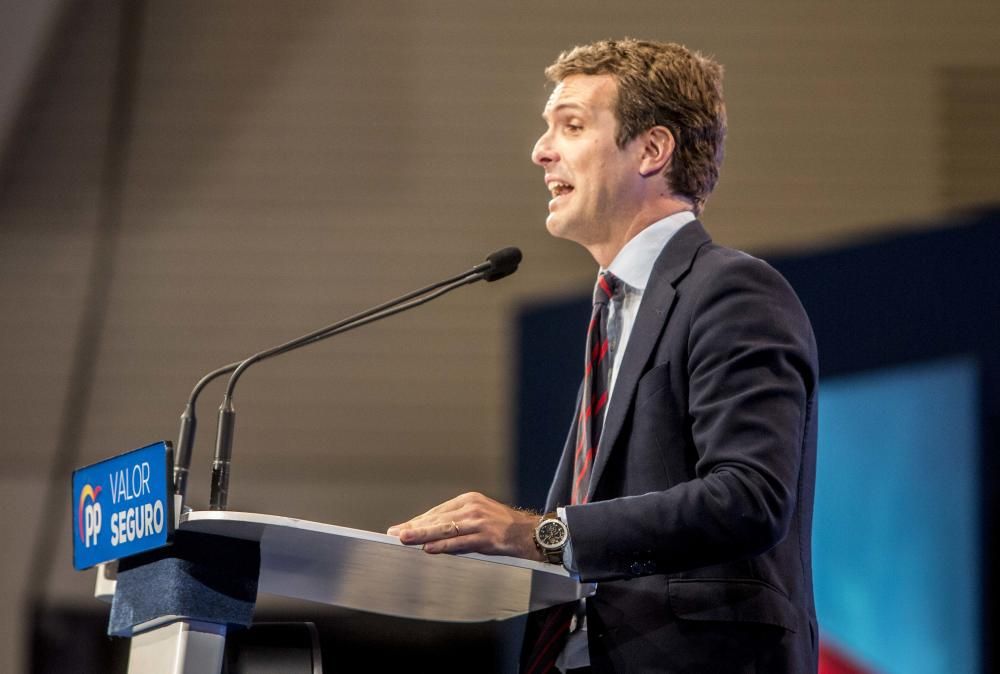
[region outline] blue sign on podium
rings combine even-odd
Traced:
[[[77,570],[165,546],[171,541],[174,529],[172,480],[173,452],[171,443],[162,441],[74,471],[72,478],[73,562]]]

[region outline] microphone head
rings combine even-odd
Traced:
[[[488,282],[492,282],[506,277],[514,273],[522,259],[522,253],[520,249],[516,247],[507,247],[491,253],[486,259],[489,264],[489,268],[483,272],[483,278]]]

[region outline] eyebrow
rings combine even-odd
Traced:
[[[554,108],[543,111],[542,116],[543,119],[547,119],[547,115],[561,112],[569,108],[577,111],[587,113],[587,107],[577,102],[568,101],[557,104]]]

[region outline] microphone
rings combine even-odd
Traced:
[[[459,287],[483,280],[492,282],[513,274],[517,269],[523,255],[517,247],[508,247],[490,254],[485,261],[469,270],[381,304],[298,338],[255,354],[241,361],[234,362],[208,373],[195,385],[182,415],[174,471],[174,490],[183,499],[185,495],[197,423],[195,408],[198,396],[208,383],[225,374],[232,373],[220,410],[212,477],[212,489],[210,507],[214,510],[226,510],[235,414],[232,405],[233,392],[236,382],[246,369],[252,364],[419,306]]]
[[[490,254],[485,262],[473,268],[474,272],[483,272],[483,278],[488,282],[492,282],[506,277],[514,273],[517,269],[519,264],[522,259],[522,254],[519,248],[515,247],[507,247]]]

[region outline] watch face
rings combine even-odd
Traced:
[[[558,520],[546,520],[539,525],[537,536],[540,545],[547,549],[551,549],[560,547],[565,543],[566,535],[566,529],[562,522]]]

